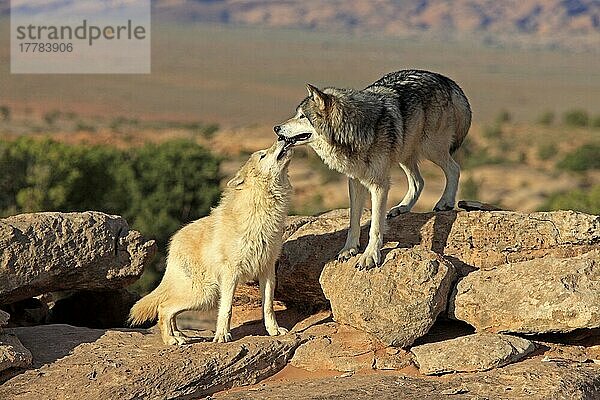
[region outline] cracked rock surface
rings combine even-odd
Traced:
[[[38,400],[68,398],[103,399],[152,399],[197,398],[231,387],[255,383],[281,369],[301,341],[297,336],[265,337],[250,336],[228,343],[220,344],[212,343],[209,337],[198,336],[199,342],[180,347],[163,345],[158,333],[148,331],[104,330],[72,327],[68,325],[44,325],[44,326],[13,328],[8,332],[16,334],[33,354],[34,368],[14,377],[0,386],[0,398],[15,400]]]
[[[498,332],[508,332],[528,334],[559,332],[565,333],[584,328],[600,328],[600,250],[594,250],[579,256],[570,258],[556,258],[550,256],[533,260],[503,265],[496,268],[475,271],[460,280],[450,300],[449,316],[467,322],[479,331]]]
[[[476,269],[498,267],[507,264],[549,256],[560,258],[574,257],[598,248],[600,244],[600,217],[572,211],[526,213],[503,211],[448,211],[433,213],[413,213],[403,214],[387,221],[388,228],[385,233],[383,256],[392,249],[420,246],[447,257],[454,265],[459,275],[465,275]],[[319,284],[319,278],[326,265],[335,263],[337,254],[344,244],[348,225],[348,210],[334,210],[316,217],[289,217],[282,253],[278,268],[278,283],[276,297],[288,304],[327,306],[328,301]],[[361,249],[366,245],[368,234],[368,212],[363,217]],[[355,263],[354,258],[347,263]]]
[[[122,217],[109,215],[99,212],[65,213],[46,212],[18,215],[0,220],[0,304],[6,304],[53,291],[80,289],[115,289],[123,287],[133,282],[141,276],[144,268],[151,260],[157,250],[154,241],[144,239],[138,231],[130,231],[127,222]]]
[[[425,344],[411,348],[411,352],[415,355],[415,359],[421,373],[428,375],[458,372],[471,372],[484,371],[503,366],[521,359],[535,349],[534,344],[529,340],[513,336],[483,333],[469,335],[439,342]]]
[[[373,335],[386,344],[401,347],[410,346],[418,338],[426,334],[434,323],[438,315],[446,309],[447,300],[455,277],[454,267],[451,263],[435,252],[416,246],[409,249],[394,249],[386,253],[382,266],[366,271],[357,270],[350,262],[339,262],[329,263],[323,271],[320,279],[323,290],[331,304],[334,320],[357,328]]]

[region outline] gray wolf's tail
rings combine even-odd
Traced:
[[[162,292],[160,285],[156,289],[135,303],[130,312],[128,322],[130,326],[136,326],[148,321],[155,321],[158,317],[158,308],[162,300]]]
[[[454,141],[450,148],[450,153],[452,154],[457,151],[462,144],[470,128],[472,116],[470,105],[463,91],[457,85],[453,92],[453,102],[455,106],[458,121],[455,133]]]

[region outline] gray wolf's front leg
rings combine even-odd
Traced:
[[[350,203],[350,224],[345,245],[338,255],[338,260],[347,260],[358,253],[360,237],[360,221],[362,214],[367,193],[367,189],[356,179],[350,178],[348,180]]]
[[[275,285],[275,267],[273,263],[265,273],[264,276],[259,277],[259,282],[263,307],[264,322],[267,331],[270,336],[283,335],[287,333],[287,329],[278,326],[273,309],[273,301]]]
[[[369,269],[378,265],[381,260],[381,254],[380,250],[383,244],[383,233],[385,226],[385,221],[387,197],[389,189],[389,183],[384,184],[374,184],[368,188],[371,193],[372,211],[371,222],[369,234],[369,242],[364,252],[360,257],[356,265],[358,269]]]
[[[221,343],[231,341],[230,326],[232,311],[232,304],[237,281],[234,277],[229,276],[226,274],[221,277],[220,288],[220,300],[215,334],[213,342],[219,342]]]

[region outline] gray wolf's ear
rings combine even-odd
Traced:
[[[244,182],[244,178],[246,178],[240,173],[242,172],[238,172],[233,178],[228,181],[227,186],[227,187],[239,189]]]
[[[308,83],[307,82],[306,87],[309,95],[315,103],[320,110],[324,111],[328,107],[330,103],[330,96],[324,93],[316,87]]]

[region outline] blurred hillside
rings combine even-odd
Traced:
[[[489,44],[504,44],[543,47],[562,47],[570,49],[597,49],[600,42],[600,1],[594,0],[423,0],[416,1],[404,0],[365,0],[347,1],[339,0],[327,1],[315,0],[293,1],[263,0],[155,0],[154,5],[155,16],[180,21],[213,22],[274,27],[299,28],[314,30],[385,34],[395,36],[418,35],[451,36],[457,39],[470,39],[475,37]]]

